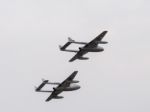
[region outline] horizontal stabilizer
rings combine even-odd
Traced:
[[[40,91],[41,89],[41,87],[42,89],[47,82],[48,84],[48,80],[44,80],[36,89],[36,91]]]
[[[68,42],[63,46],[59,46],[60,50],[63,51],[72,43]]]

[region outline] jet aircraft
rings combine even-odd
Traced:
[[[52,99],[60,99],[64,97],[62,96],[58,96],[58,94],[62,93],[64,91],[72,91],[80,89],[80,86],[73,83],[77,83],[80,81],[74,80],[74,79],[76,75],[78,72],[79,71],[74,71],[70,76],[61,83],[56,82],[52,83],[47,80],[43,80],[43,82],[37,87],[36,87],[35,91],[38,92],[51,92],[51,94],[46,100],[46,102],[50,101]],[[53,91],[41,90],[46,84],[47,84],[59,85],[55,88],[54,86]]]
[[[103,41],[102,40],[103,38],[108,31],[103,31],[103,32],[90,42],[89,43],[83,42],[78,42],[74,40],[72,40],[69,36],[68,41],[64,46],[59,46],[60,50],[62,51],[71,52],[75,52],[76,54],[74,57],[69,60],[69,62],[72,62],[77,59],[81,60],[85,60],[89,59],[88,57],[84,57],[82,56],[89,52],[101,52],[105,50],[103,48],[98,46],[98,44],[106,44],[109,42]],[[77,50],[71,50],[65,49],[71,44],[73,43],[76,44],[82,44],[85,46],[83,47],[79,47],[79,48],[78,52]]]

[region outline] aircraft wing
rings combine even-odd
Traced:
[[[51,94],[46,100],[47,101],[49,101],[54,98],[57,99],[64,98],[62,97],[57,95],[60,94],[62,91],[63,93],[63,88],[69,87],[71,83],[75,77],[78,72],[79,71],[74,71],[73,73],[60,84],[55,88],[53,88],[54,90]]]
[[[78,59],[78,53],[70,59],[69,62],[73,62],[74,60]]]
[[[103,32],[90,42],[84,47],[95,47],[99,44],[97,43],[100,42],[103,38],[107,32],[108,31],[103,31]]]
[[[54,96],[57,96],[56,92],[54,90],[49,97],[45,100],[47,102],[54,98],[56,97]]]
[[[71,83],[72,80],[73,82],[73,80],[78,72],[79,71],[74,71],[71,75],[62,82],[58,87],[58,88],[61,87],[69,87]]]

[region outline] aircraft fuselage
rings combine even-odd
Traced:
[[[54,96],[58,96],[58,94],[62,93],[64,91],[72,91],[80,89],[80,86],[75,84],[71,84],[70,86],[65,88],[63,87],[57,87],[57,89],[54,88],[54,92],[50,95],[53,96],[52,98],[56,97]],[[54,93],[56,94],[53,94]]]
[[[89,52],[101,52],[105,50],[101,47],[90,48],[85,46],[86,47],[80,48],[80,51],[76,54],[80,57],[81,57]]]
[[[94,47],[87,47],[79,48],[83,53],[83,51],[90,52],[101,52],[105,50],[101,47],[97,46],[97,47],[92,48]]]

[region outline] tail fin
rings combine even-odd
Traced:
[[[63,50],[61,45],[59,45],[59,49],[62,50]]]
[[[68,36],[68,41],[69,43],[80,44],[84,44],[84,45],[88,43],[84,42],[78,42],[74,40],[69,37]]]
[[[35,86],[34,85],[35,91],[37,91],[37,87]]]
[[[68,42],[73,43],[71,42],[75,42],[75,40],[74,40],[69,37],[68,38]]]

